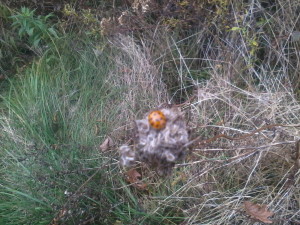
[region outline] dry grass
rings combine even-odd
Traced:
[[[147,111],[167,101],[167,89],[160,76],[161,76],[157,68],[152,61],[150,53],[150,47],[147,47],[144,43],[139,44],[131,37],[120,35],[114,39],[112,44],[114,48],[116,48],[117,52],[112,59],[115,63],[114,67],[110,72],[107,81],[112,86],[121,90],[122,95],[118,98],[110,102],[106,109],[109,111],[111,107],[115,108],[117,106],[116,116],[112,118],[111,124],[114,129],[111,134],[117,141],[119,137],[124,135],[124,130],[130,129],[132,121],[143,115]]]
[[[190,111],[192,120],[190,125],[194,131],[192,136],[201,135],[201,140],[220,134],[225,134],[237,138],[265,125],[278,123],[287,125],[298,124],[298,126],[284,127],[276,127],[264,130],[244,139],[238,140],[219,139],[208,144],[195,144],[191,149],[191,153],[187,163],[183,164],[183,171],[187,177],[187,182],[172,195],[183,199],[187,197],[196,198],[196,202],[192,201],[185,211],[189,217],[188,223],[236,224],[242,222],[246,225],[248,220],[242,212],[242,204],[245,200],[249,200],[260,203],[268,204],[275,213],[274,220],[278,224],[286,224],[298,221],[300,215],[298,210],[299,200],[295,197],[299,195],[299,178],[293,174],[296,166],[295,161],[296,152],[295,141],[300,138],[299,127],[299,122],[300,105],[288,90],[276,89],[272,91],[261,91],[257,90],[249,91],[243,90],[216,74],[206,85],[197,84],[197,100],[185,110]]]
[[[151,203],[144,203],[150,214],[154,214],[161,208],[170,207],[177,208],[185,217],[184,224],[253,224],[255,220],[251,219],[245,212],[243,208],[243,203],[248,200],[258,203],[267,205],[274,214],[272,218],[274,224],[300,224],[299,197],[300,184],[299,173],[299,151],[296,147],[296,141],[300,139],[299,127],[300,123],[300,105],[295,93],[299,85],[299,60],[298,45],[290,40],[291,33],[298,25],[299,16],[295,12],[295,7],[299,7],[299,3],[279,1],[275,13],[271,14],[269,10],[264,9],[258,1],[252,1],[247,6],[243,14],[233,11],[231,15],[238,21],[231,26],[241,29],[230,31],[224,31],[223,27],[216,25],[215,30],[220,33],[211,35],[209,39],[204,31],[177,42],[171,39],[167,47],[162,47],[161,52],[169,52],[169,56],[159,56],[160,67],[167,68],[171,60],[178,75],[176,79],[181,83],[169,98],[170,103],[176,99],[194,99],[181,106],[188,116],[191,138],[202,137],[190,149],[186,162],[177,165],[177,172],[174,172],[171,186],[163,184],[161,180],[154,180],[156,187],[164,186],[171,194],[164,196],[151,196]],[[183,43],[193,39],[197,43],[207,43],[197,48],[203,53],[203,57],[197,58],[184,54]],[[210,79],[204,82],[191,74],[196,65],[203,67],[198,69],[199,75],[204,68],[210,74]],[[207,144],[202,141],[221,134],[225,134],[235,138],[235,140],[220,138]],[[250,136],[246,135],[263,126],[267,127]],[[258,26],[258,18],[265,22]],[[279,124],[288,126],[272,126],[272,124]],[[237,140],[244,135],[248,136]]]

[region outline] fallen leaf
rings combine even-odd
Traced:
[[[62,220],[67,213],[67,209],[66,208],[62,208],[64,209],[61,209],[56,217],[51,221],[50,225],[59,225],[61,220]]]
[[[243,29],[239,27],[238,27],[233,27],[229,30],[234,31],[238,31]]]
[[[133,168],[131,169],[125,173],[127,182],[129,182],[134,187],[140,190],[145,190],[147,188],[147,184],[142,182],[140,179],[141,178],[141,174],[135,169]]]
[[[273,221],[267,218],[273,215],[274,213],[270,211],[268,211],[267,207],[268,206],[264,204],[262,205],[256,204],[249,201],[245,201],[247,202],[244,202],[244,206],[247,214],[251,216],[251,217],[260,221],[264,223],[266,223],[271,224]]]
[[[107,151],[113,144],[113,140],[109,137],[107,137],[104,141],[99,147],[99,149],[103,151]]]

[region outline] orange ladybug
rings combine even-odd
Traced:
[[[151,127],[157,130],[161,130],[161,129],[165,128],[167,120],[165,116],[161,111],[157,110],[158,111],[152,111],[148,116],[148,120]]]

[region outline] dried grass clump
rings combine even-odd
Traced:
[[[191,99],[187,92],[192,93],[193,99],[191,104],[184,104],[184,111],[190,115],[189,127],[192,131],[190,139],[195,141],[187,158],[187,163],[175,165],[180,172],[174,173],[173,180],[181,179],[183,185],[172,189],[171,194],[166,197],[156,198],[156,205],[161,205],[153,210],[153,213],[160,208],[177,205],[185,215],[184,224],[253,224],[254,220],[246,213],[243,206],[245,201],[268,205],[268,209],[275,214],[270,219],[276,224],[300,224],[299,198],[300,190],[299,164],[300,148],[295,146],[300,137],[300,105],[296,95],[299,79],[299,46],[288,39],[281,39],[268,30],[271,27],[279,33],[290,34],[299,22],[299,14],[295,12],[295,2],[288,6],[280,1],[285,7],[278,7],[278,14],[272,15],[275,21],[265,23],[261,28],[264,32],[258,34],[254,29],[258,22],[254,19],[257,12],[261,13],[262,17],[269,18],[258,1],[253,1],[244,15],[242,20],[230,25],[248,32],[229,31],[207,37],[203,31],[196,34],[198,46],[202,54],[200,58],[190,58],[182,53],[179,42],[173,44],[169,49],[178,49],[179,59],[174,57],[174,63],[180,64],[177,71],[181,79],[188,82],[183,82],[179,90],[173,92],[181,98]],[[209,72],[209,80],[202,82],[200,76],[192,74],[191,65],[201,63],[201,69],[205,68],[205,72]],[[293,11],[292,15],[297,16],[294,21],[286,19],[289,23],[284,24],[279,15],[287,11]],[[216,30],[223,28],[216,24]],[[254,46],[259,43],[259,49]]]
[[[189,224],[253,224],[253,220],[249,218],[242,208],[244,201],[250,201],[260,204],[266,204],[274,214],[271,218],[274,224],[296,224],[300,222],[299,197],[300,184],[298,163],[300,150],[295,147],[296,143],[300,138],[300,105],[294,93],[292,82],[287,69],[291,65],[282,58],[278,58],[282,64],[281,70],[269,70],[266,65],[253,66],[246,55],[248,49],[241,47],[225,51],[214,47],[205,55],[211,78],[205,82],[193,81],[194,101],[184,108],[190,115],[189,127],[193,130],[191,140],[197,140],[192,147],[192,154],[187,157],[188,162],[177,166],[182,169],[187,181],[169,196],[158,203],[165,205],[171,205],[177,203],[184,204],[183,211],[186,217],[185,222]],[[225,40],[229,46],[245,46],[244,39],[228,36]]]
[[[166,117],[167,121],[165,129],[157,130],[153,128],[149,125],[147,115],[144,119],[135,121],[137,129],[138,140],[136,153],[124,144],[120,149],[121,155],[121,159],[120,161],[123,166],[133,165],[135,161],[139,161],[144,162],[150,166],[156,169],[159,174],[162,175],[170,174],[174,166],[176,161],[181,160],[185,155],[185,146],[188,141],[188,134],[186,125],[184,119],[183,115],[178,108],[164,108],[160,110]]]
[[[296,148],[296,141],[300,139],[299,123],[300,103],[293,97],[292,90],[279,83],[277,87],[268,81],[260,83],[265,88],[248,90],[242,90],[233,83],[213,73],[212,79],[205,84],[196,84],[197,90],[196,95],[197,99],[189,110],[192,115],[190,126],[194,128],[193,136],[198,138],[193,147],[188,163],[182,164],[184,173],[188,176],[188,182],[172,195],[184,198],[198,199],[196,202],[192,200],[185,202],[187,203],[185,212],[188,219],[185,221],[190,224],[215,222],[212,224],[235,224],[248,220],[241,208],[244,201],[248,200],[259,203],[269,204],[274,215],[272,219],[276,224],[290,224],[289,222],[299,222],[300,215],[299,208],[294,204],[299,204],[298,194],[300,185],[299,172],[300,149]],[[220,138],[213,139],[216,135]],[[245,222],[241,224],[249,224]]]
[[[110,91],[114,94],[118,95],[118,97],[112,99],[106,107],[106,112],[115,112],[114,118],[108,115],[108,121],[113,129],[110,135],[116,139],[121,139],[124,135],[125,131],[129,134],[128,130],[131,129],[131,122],[148,110],[167,101],[167,91],[165,85],[162,81],[157,67],[153,63],[150,53],[150,49],[145,44],[139,45],[135,39],[121,35],[112,39],[111,40],[112,48],[116,51],[113,55],[114,66],[111,70],[107,80],[108,85],[115,87]]]
[[[155,187],[163,187],[168,190],[166,196],[154,197],[144,204],[149,214],[171,206],[184,214],[184,224],[253,224],[253,219],[249,218],[243,207],[245,201],[268,205],[268,209],[275,214],[271,218],[274,224],[300,224],[299,198],[300,192],[299,161],[300,150],[295,146],[300,137],[300,105],[296,95],[296,89],[299,85],[299,45],[276,34],[291,34],[299,21],[298,15],[295,11],[295,2],[289,1],[290,5],[280,1],[276,13],[262,6],[258,0],[243,4],[243,11],[234,11],[235,4],[231,3],[233,10],[228,12],[234,20],[228,29],[221,24],[215,23],[213,28],[207,25],[199,32],[182,40],[155,42],[156,46],[160,46],[156,63],[161,61],[162,72],[166,80],[172,75],[178,78],[177,89],[173,85],[171,101],[181,104],[183,99],[191,99],[188,103],[183,105],[183,109],[190,119],[187,127],[192,130],[190,137],[192,141],[191,152],[186,158],[186,163],[174,165],[176,172],[171,175],[171,186],[156,179]],[[162,164],[171,163],[164,152],[159,151],[160,141],[150,144],[147,121],[145,119],[139,137],[146,137],[139,140],[135,150],[126,145],[121,148],[121,162],[126,166],[131,166],[137,160],[162,168]],[[145,53],[149,50],[140,41],[141,52]],[[203,83],[202,74],[210,74]],[[281,15],[285,15],[287,23],[281,20]],[[190,51],[185,51],[185,43]],[[258,14],[262,21],[256,20]],[[162,163],[156,162],[163,157]],[[294,12],[289,14],[283,13],[288,11]]]

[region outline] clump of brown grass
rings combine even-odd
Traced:
[[[246,224],[251,223],[242,208],[242,203],[246,200],[268,204],[274,213],[273,220],[275,224],[284,224],[299,223],[300,216],[298,199],[300,182],[298,174],[299,149],[295,147],[296,141],[300,139],[299,125],[300,105],[295,94],[295,84],[293,80],[298,79],[294,69],[299,67],[299,61],[295,60],[297,45],[293,45],[289,40],[282,40],[265,30],[262,34],[255,33],[249,23],[255,23],[251,19],[260,9],[260,3],[256,2],[249,5],[249,12],[243,16],[244,20],[240,22],[241,32],[230,31],[220,36],[213,36],[201,59],[192,59],[205,61],[206,68],[210,71],[211,78],[205,82],[200,82],[189,75],[189,59],[181,55],[179,59],[187,75],[186,79],[192,83],[195,100],[190,104],[184,106],[185,110],[190,116],[190,125],[193,137],[199,137],[192,147],[190,157],[187,163],[178,165],[187,178],[183,185],[167,197],[158,202],[169,205],[179,201],[184,202],[183,212],[187,215],[185,222],[189,224]],[[261,61],[257,58],[260,53],[254,53],[251,41],[261,39],[278,41],[278,47],[274,48],[270,41],[260,48],[264,50],[264,57]],[[288,29],[287,25],[279,32],[288,33],[296,25],[293,21]],[[189,85],[183,85],[180,92],[186,95]],[[198,42],[203,42],[207,37],[199,33]],[[203,141],[219,135],[219,137],[207,142]],[[267,26],[275,26],[267,21],[263,29]],[[277,15],[273,15],[273,19],[278,22]],[[288,10],[279,8],[278,13]]]
[[[112,86],[119,90],[121,96],[107,106],[109,108],[118,106],[116,110],[113,110],[117,113],[112,122],[114,128],[117,128],[113,132],[113,136],[118,136],[124,134],[124,129],[127,130],[132,128],[131,123],[145,112],[145,111],[167,102],[167,91],[165,85],[162,81],[159,71],[154,64],[150,54],[150,48],[143,43],[139,44],[131,37],[120,35],[112,40],[113,47],[116,51],[113,57],[115,63],[115,67],[111,69],[107,82]]]
[[[248,217],[242,207],[243,203],[248,200],[262,204],[267,204],[274,215],[272,219],[275,224],[286,224],[299,223],[299,190],[300,183],[299,174],[299,148],[296,148],[296,143],[300,138],[299,126],[300,105],[295,91],[299,84],[295,83],[299,78],[299,62],[298,45],[288,38],[298,23],[299,18],[296,14],[296,3],[279,1],[275,9],[271,4],[268,9],[258,1],[252,1],[240,11],[233,10],[226,12],[235,20],[227,30],[215,23],[215,29],[203,28],[211,34],[200,32],[181,41],[161,41],[165,43],[171,43],[167,47],[156,43],[165,54],[157,58],[163,68],[173,59],[180,84],[170,97],[171,102],[177,94],[183,99],[191,99],[185,104],[181,105],[188,116],[193,142],[190,148],[190,154],[185,163],[176,165],[179,172],[174,173],[172,179],[177,181],[169,186],[156,179],[156,187],[163,186],[172,194],[162,197],[154,197],[144,204],[149,214],[157,212],[161,208],[171,206],[181,211],[185,216],[184,222],[188,224],[250,224],[254,221]],[[203,43],[203,46],[197,46],[201,58],[184,54],[181,43],[189,39],[194,39],[198,43]],[[194,76],[191,70],[198,67],[199,72],[205,68],[211,77],[204,82]],[[233,9],[237,10],[234,3],[230,3]],[[280,15],[286,15],[284,21]],[[156,82],[161,81],[156,75]],[[281,34],[288,35],[284,39]],[[165,57],[170,53],[171,58]],[[167,97],[166,91],[163,96]]]
[[[205,84],[197,84],[197,100],[192,104],[190,109],[192,121],[190,124],[201,138],[191,149],[190,161],[183,165],[185,173],[189,176],[187,183],[173,195],[180,196],[195,196],[199,199],[198,204],[192,203],[193,207],[187,207],[186,211],[189,216],[189,223],[214,221],[214,224],[220,224],[237,223],[246,219],[240,209],[241,203],[247,199],[254,201],[270,204],[275,213],[275,221],[297,221],[290,218],[299,213],[292,202],[297,201],[295,197],[298,193],[299,179],[291,174],[295,165],[295,142],[300,139],[299,126],[300,122],[298,116],[300,112],[300,105],[293,96],[291,90],[283,89],[281,85],[276,88],[268,82],[263,84],[267,89],[271,85],[273,91],[245,90],[241,89],[231,82],[217,74],[213,74],[213,78]],[[208,143],[200,141],[221,134],[232,137],[230,141],[228,138],[220,138]],[[275,124],[290,125],[287,127],[276,126],[268,128],[269,124]],[[251,132],[266,125],[264,130],[255,133]],[[293,180],[290,180],[291,175]]]

